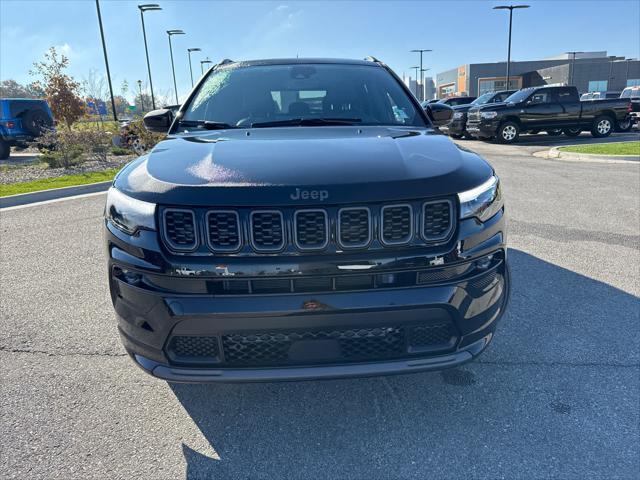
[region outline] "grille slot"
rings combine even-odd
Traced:
[[[294,239],[297,247],[302,250],[318,250],[326,247],[329,240],[329,226],[327,213],[323,210],[316,209],[314,210],[299,210],[294,213],[294,230],[295,234]]]
[[[219,362],[219,348],[218,337],[214,336],[174,336],[171,340],[167,349],[171,360],[175,362],[206,363],[212,363]]]
[[[190,251],[195,249],[198,243],[197,238],[197,228],[195,222],[195,216],[193,211],[180,209],[167,209],[163,211],[164,223],[164,233],[167,243],[172,250],[179,251]]]
[[[237,251],[241,246],[241,237],[239,216],[237,212],[228,210],[217,210],[207,212],[206,218],[207,228],[207,237],[210,248],[215,251],[225,251],[230,252]]]
[[[369,209],[364,207],[341,208],[338,213],[338,243],[344,248],[359,248],[367,246],[370,243],[372,234],[371,221],[371,214]]]
[[[440,200],[438,201],[428,202],[423,205],[423,216],[422,233],[424,240],[429,242],[446,240],[452,230],[453,206],[449,200]]]
[[[442,322],[444,323],[413,326],[407,329],[407,341],[410,352],[418,352],[422,350],[430,350],[436,348],[441,348],[454,345],[456,338],[456,334],[453,327],[450,323]]]
[[[410,205],[392,205],[382,207],[381,212],[382,219],[381,238],[383,244],[388,245],[399,245],[408,243],[411,239],[413,235],[413,220],[412,209]]]
[[[250,218],[250,228],[252,245],[255,250],[262,251],[279,251],[285,246],[285,240],[283,216],[281,212],[274,210],[256,210],[251,213]]]

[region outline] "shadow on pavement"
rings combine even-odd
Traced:
[[[520,136],[518,141],[511,146],[539,146],[552,148],[558,146],[579,144],[604,143],[640,140],[640,132],[636,131],[625,133],[615,133],[605,138],[594,138],[589,132],[583,132],[579,137],[568,137],[564,135],[556,136],[551,136],[545,133],[533,134],[524,134]],[[463,145],[466,142],[470,142],[469,140],[455,140]],[[479,140],[471,140],[471,142],[477,142]],[[497,141],[493,143],[500,145]]]
[[[514,285],[511,304],[492,346],[479,360],[454,370],[389,377],[269,384],[171,385],[173,393],[221,459],[213,459],[183,444],[187,479],[206,478],[529,478],[633,477],[638,470],[637,427],[638,297],[517,250],[509,250]]]

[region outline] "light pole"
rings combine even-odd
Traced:
[[[570,66],[569,81],[569,85],[572,85],[573,83],[574,63],[575,65],[576,54],[584,53],[585,52],[577,51],[570,51],[564,53],[572,55],[572,60]]]
[[[162,10],[158,4],[143,4],[138,6],[140,11],[142,26],[143,35],[148,72],[150,88],[152,103],[152,107],[155,111],[155,101],[152,82],[150,64],[147,44],[145,24],[144,21],[144,11],[153,11]]]
[[[118,122],[113,92],[109,66],[107,53],[103,27],[100,8],[99,1],[100,0],[96,0],[96,6],[101,37],[106,69],[111,99],[112,109],[114,121]]]
[[[142,80],[138,80],[137,83],[139,87],[139,91],[141,108],[141,113],[144,112],[144,103],[142,91]]]
[[[610,88],[612,77],[613,79],[613,64],[614,60],[618,57],[614,56],[609,56],[610,63],[609,68],[609,73],[607,81],[607,90],[611,90],[611,86]]]
[[[199,48],[188,48],[187,51],[188,51],[189,63],[190,72],[192,88],[193,88],[194,84],[193,77],[192,65],[191,60],[191,53],[197,51],[201,51],[201,49]]]
[[[418,95],[418,72],[420,68],[419,66],[408,67],[415,70],[415,75],[416,81],[415,79],[416,84],[414,93],[417,99],[419,100]]]
[[[204,60],[200,61],[201,67],[201,74],[204,74],[204,64],[209,64],[213,63],[208,57]]]
[[[420,55],[420,62],[421,82],[420,81],[422,88],[422,98],[418,97],[419,100],[424,100],[424,78],[422,77],[423,67],[423,53],[426,52],[432,52],[432,50],[430,49],[414,49],[410,51],[412,52],[421,54]]]
[[[506,80],[506,87],[507,91],[510,87],[510,64],[511,48],[512,26],[512,15],[514,9],[521,9],[530,8],[530,5],[502,5],[493,7],[493,9],[498,10],[509,10],[509,26],[508,49],[507,69]]]
[[[166,32],[168,36],[170,51],[171,64],[172,68],[174,87],[175,94],[176,100],[176,104],[179,104],[176,79],[175,72],[174,62],[172,50],[172,46],[171,37],[174,35],[184,35],[185,33],[184,31],[177,29],[167,30]]]

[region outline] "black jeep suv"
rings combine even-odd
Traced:
[[[169,132],[166,140],[119,172],[108,194],[105,215],[110,287],[122,341],[135,362],[149,373],[171,381],[201,382],[275,380],[356,376],[424,371],[453,367],[474,358],[487,347],[507,303],[509,289],[503,200],[499,181],[490,165],[476,154],[460,148],[432,127],[451,119],[450,107],[440,106],[425,111],[391,70],[375,59],[361,61],[292,59],[221,63],[207,72],[175,116],[168,110],[151,111],[144,120],[149,130]]]

